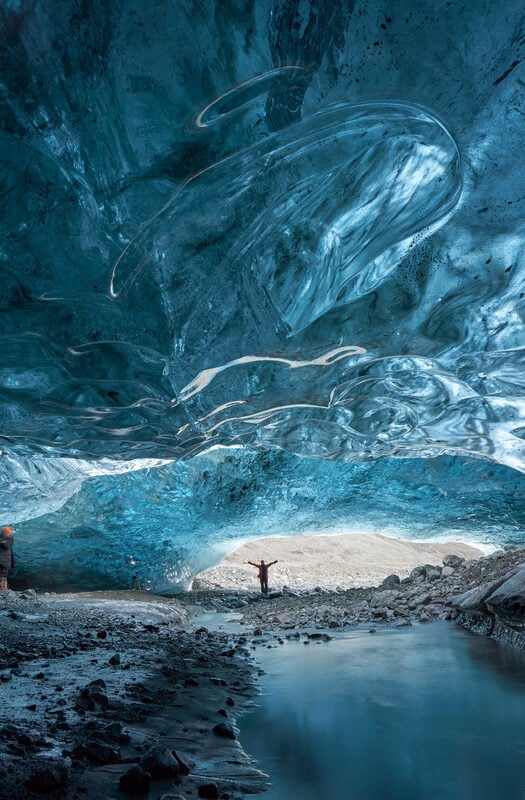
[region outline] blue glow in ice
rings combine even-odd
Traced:
[[[208,557],[206,547],[280,526],[282,532],[346,524],[349,507],[364,526],[385,526],[372,509],[341,492],[341,485],[366,471],[403,535],[419,536],[419,519],[436,520],[431,535],[467,528],[503,542],[523,535],[519,506],[525,458],[524,299],[525,259],[522,62],[518,47],[523,7],[515,0],[437,8],[431,1],[359,4],[345,0],[230,2],[89,3],[37,2],[4,4],[0,12],[3,53],[0,62],[0,169],[3,203],[0,218],[0,448],[0,502],[6,522],[23,523],[27,569],[43,576],[49,564],[62,582],[125,585],[131,540],[152,587],[181,586]],[[198,481],[188,494],[172,487],[195,470],[226,481],[224,446],[239,455],[240,473],[252,468],[259,500],[236,516]],[[282,505],[260,465],[267,458],[283,491],[310,476],[308,497]],[[500,517],[488,526],[477,498],[479,470],[494,470],[488,494]],[[434,459],[440,465],[438,495],[405,492]],[[149,490],[167,480],[168,494]]]

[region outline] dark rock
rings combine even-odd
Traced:
[[[83,688],[80,693],[80,704],[81,706],[90,710],[105,709],[109,707],[109,700],[106,694],[100,690],[107,684],[101,679],[92,682]]]
[[[90,740],[77,746],[73,751],[73,755],[80,759],[85,760],[97,765],[103,765],[119,763],[121,759],[120,751],[118,749],[94,740]]]
[[[445,567],[451,567],[456,568],[465,562],[465,558],[453,554],[449,554],[444,556],[442,561]]]
[[[509,579],[512,573],[508,573],[507,575],[494,581],[486,581],[459,595],[452,597],[450,602],[461,611],[466,611],[480,609],[485,610],[485,600],[489,597],[504,583]]]
[[[106,685],[105,681],[101,678],[94,680],[87,684],[85,688],[89,689],[93,688],[102,689],[106,688]]]
[[[108,661],[109,665],[114,666],[120,665],[121,661],[120,656],[118,653],[112,656]]]
[[[410,620],[406,618],[398,618],[393,622],[391,627],[396,628],[411,626],[412,624]]]
[[[186,800],[186,798],[179,794],[174,794],[168,793],[170,794],[164,794],[158,799],[161,800]]]
[[[485,603],[488,609],[497,616],[525,628],[525,564],[517,569],[506,575],[503,583],[498,587],[485,599]]]
[[[410,573],[409,577],[409,581],[412,581],[420,577],[424,577],[426,572],[425,567],[421,566],[418,566],[413,569]]]
[[[101,630],[97,632],[97,638],[102,639],[106,639],[108,634],[107,635],[107,631],[103,630]]]
[[[210,800],[218,800],[219,794],[217,784],[213,782],[209,782],[198,787],[198,796]]]
[[[172,754],[178,763],[181,776],[182,775],[188,775],[190,772],[190,764],[177,754],[177,752],[172,750]]]
[[[34,772],[28,779],[26,783],[27,787],[32,791],[43,794],[54,792],[65,789],[69,785],[70,779],[69,772],[65,765],[61,764],[52,764]]]
[[[147,752],[144,757],[140,760],[139,765],[150,773],[153,778],[162,779],[178,778],[180,771],[179,763],[169,749],[161,747],[154,747]]]
[[[130,742],[130,735],[124,731],[122,724],[118,722],[112,722],[107,725],[99,732],[99,736],[106,741],[117,742],[122,744]]]
[[[224,723],[217,723],[212,730],[215,735],[224,738],[235,739],[236,737],[231,725]]]
[[[481,612],[468,610],[459,614],[456,619],[457,623],[462,625],[466,628],[480,635],[491,636],[494,628],[494,618],[487,614]]]
[[[380,589],[391,588],[399,585],[401,581],[397,574],[392,574],[387,576],[380,585]]]
[[[149,792],[151,781],[151,777],[148,772],[147,772],[139,766],[134,766],[119,778],[119,784],[121,789],[128,794],[135,795],[147,795]]]

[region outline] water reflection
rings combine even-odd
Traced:
[[[302,643],[292,643],[260,654],[266,673],[259,707],[241,720],[241,740],[246,749],[257,758],[261,767],[270,774],[274,785],[265,796],[269,800],[289,800],[297,796],[304,800],[380,800],[524,800],[525,782],[521,767],[525,749],[525,655],[509,651],[450,624],[435,624],[425,627],[379,633],[352,632],[343,639],[306,649]]]

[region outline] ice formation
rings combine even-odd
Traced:
[[[302,533],[327,528],[390,529],[411,537],[456,534],[506,543],[523,535],[525,285],[523,50],[525,39],[522,5],[515,0],[469,4],[372,0],[161,0],[154,4],[71,0],[8,0],[0,11],[3,51],[0,62],[2,212],[0,245],[2,346],[0,353],[0,502],[4,520],[17,523],[22,576],[45,585],[128,585],[135,566],[152,589],[182,586],[234,539],[272,532]]]

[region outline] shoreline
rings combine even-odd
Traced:
[[[3,702],[0,707],[0,800],[89,800],[158,797],[169,792],[194,797],[216,797],[224,793],[234,800],[264,790],[266,776],[257,769],[238,742],[235,722],[239,713],[257,693],[254,680],[255,668],[240,637],[191,626],[188,613],[175,602],[138,592],[96,593],[96,597],[67,595],[39,595],[31,591],[0,594],[0,688]]]
[[[514,547],[475,559],[455,556],[454,566],[420,565],[407,577],[391,576],[380,585],[339,590],[279,590],[266,595],[248,590],[197,590],[168,599],[137,591],[42,595],[31,591],[0,594],[0,687],[4,700],[0,710],[0,800],[98,800],[102,797],[127,800],[142,779],[151,789],[138,796],[155,800],[168,793],[185,798],[205,797],[238,800],[267,788],[267,779],[238,740],[237,719],[258,695],[257,678],[261,674],[256,652],[261,648],[278,647],[288,638],[320,644],[351,630],[378,631],[449,619],[503,643],[525,649],[524,619],[521,611],[512,618],[503,602],[498,610],[483,604],[525,571],[525,549]],[[133,791],[119,783],[127,775]]]

